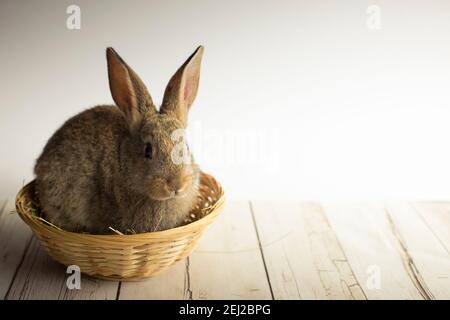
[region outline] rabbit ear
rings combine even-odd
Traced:
[[[156,109],[145,85],[137,75],[122,59],[113,48],[108,47],[106,51],[107,57],[110,91],[115,102],[124,115],[130,126],[135,126],[146,112],[156,112]]]
[[[163,101],[160,112],[173,115],[181,121],[186,127],[187,123],[187,114],[197,94],[199,83],[201,61],[204,48],[200,45],[194,52],[172,77],[167,86],[164,95]]]

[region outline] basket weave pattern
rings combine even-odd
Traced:
[[[224,202],[224,194],[222,186],[211,176],[201,172],[199,202],[189,215],[195,217],[195,221],[177,228],[155,232],[127,235],[96,235],[68,232],[47,223],[39,215],[39,208],[34,187],[34,180],[22,188],[16,198],[16,209],[21,218],[27,223],[46,249],[50,256],[64,265],[77,265],[83,273],[99,278],[111,280],[137,280],[155,275],[173,264],[189,255],[208,226],[213,222],[220,212]]]

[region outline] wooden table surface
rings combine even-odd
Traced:
[[[0,298],[9,299],[450,299],[450,202],[332,204],[328,203],[281,202],[228,202],[220,217],[206,233],[196,250],[186,259],[159,276],[140,282],[117,282],[98,280],[82,275],[80,290],[69,290],[66,285],[67,276],[66,268],[51,260],[28,228],[16,214],[10,214],[14,204],[11,199],[0,203]]]

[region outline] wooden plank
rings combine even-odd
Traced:
[[[272,299],[270,289],[261,254],[250,208],[248,202],[230,203],[226,204],[224,210],[221,215],[210,228],[201,240],[198,247],[187,260],[178,264],[168,271],[147,281],[136,283],[122,283],[119,299],[148,299],[152,298],[169,299]]]
[[[376,204],[366,203],[349,205],[333,203],[335,204],[324,204],[325,211],[332,227],[335,232],[358,281],[361,285],[368,299],[422,299],[423,297],[411,278],[404,264],[403,254],[399,248],[397,238],[393,231],[390,223],[386,216],[386,211],[384,207]]]
[[[396,236],[400,249],[403,254],[404,263],[409,270],[410,276],[416,284],[423,296],[427,299],[450,299],[450,254],[442,243],[433,233],[425,223],[413,206],[406,203],[389,203],[387,206],[387,212],[391,227]]]
[[[447,252],[450,252],[450,202],[420,202],[412,204],[416,210],[417,210],[424,221],[433,232],[437,238],[441,241],[442,245],[446,248]]]
[[[186,292],[185,287],[185,273],[187,260],[177,263],[164,272],[154,277],[138,282],[122,282],[118,298],[122,300],[128,300],[132,299],[139,300],[165,300],[163,299],[180,300],[185,299]]]
[[[272,296],[257,236],[250,206],[248,202],[227,203],[225,210],[221,216],[206,234],[197,251],[195,251],[190,262],[191,289],[193,293],[193,299],[272,299]]]
[[[14,209],[15,203],[13,198],[2,202],[0,212],[0,295],[0,299],[4,299],[16,276],[16,272],[20,264],[31,239],[31,232],[28,227],[20,218],[16,213],[11,214],[10,212]]]
[[[365,295],[359,284],[331,227],[321,207],[315,203],[281,202],[253,202],[253,208],[256,222],[275,299],[366,299]]]
[[[52,260],[40,244],[38,239],[33,237],[22,264],[18,271],[16,278],[8,294],[7,299],[13,300],[20,299],[39,299],[43,300],[74,299],[115,299],[117,294],[118,286],[118,282],[112,282],[93,279],[83,275],[81,277],[81,288],[69,290],[66,284],[69,274],[66,273],[66,268],[58,263]]]

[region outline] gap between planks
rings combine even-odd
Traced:
[[[272,286],[267,268],[267,266],[260,238],[258,228],[256,222],[254,210],[251,201],[249,201],[249,208],[251,212],[253,225],[257,237],[259,249],[264,267],[265,272],[269,287],[272,300],[274,300],[274,295]]]
[[[444,238],[440,239],[437,233],[445,230],[449,232],[450,226],[444,224],[444,229],[438,228],[435,232],[416,209],[416,207],[407,203],[388,203],[386,207],[389,219],[394,222],[395,228],[393,232],[397,234],[397,238],[400,243],[399,247],[400,251],[406,254],[404,258],[405,267],[408,267],[412,280],[418,288],[424,299],[449,299],[450,295],[450,256]],[[433,216],[437,217],[437,212],[433,211]],[[446,236],[442,232],[441,236]]]
[[[122,283],[119,299],[191,299],[195,300],[214,299],[245,299],[262,300],[272,299],[269,284],[262,259],[261,253],[248,201],[243,202],[227,202],[222,212],[218,218],[205,233],[200,241],[198,246],[188,258],[179,262],[166,271],[155,277],[139,283]]]
[[[285,202],[252,202],[255,220],[261,241],[261,246],[266,262],[270,282],[272,286],[275,299],[363,299],[367,298],[356,277],[339,241],[336,236],[321,206],[315,203]]]
[[[402,259],[404,267],[407,272],[409,277],[414,285],[425,300],[433,300],[435,299],[432,293],[426,284],[417,267],[413,259],[409,253],[408,248],[398,230],[390,214],[388,209],[384,209],[386,210],[386,218],[392,233],[397,243],[399,249],[399,253]]]

